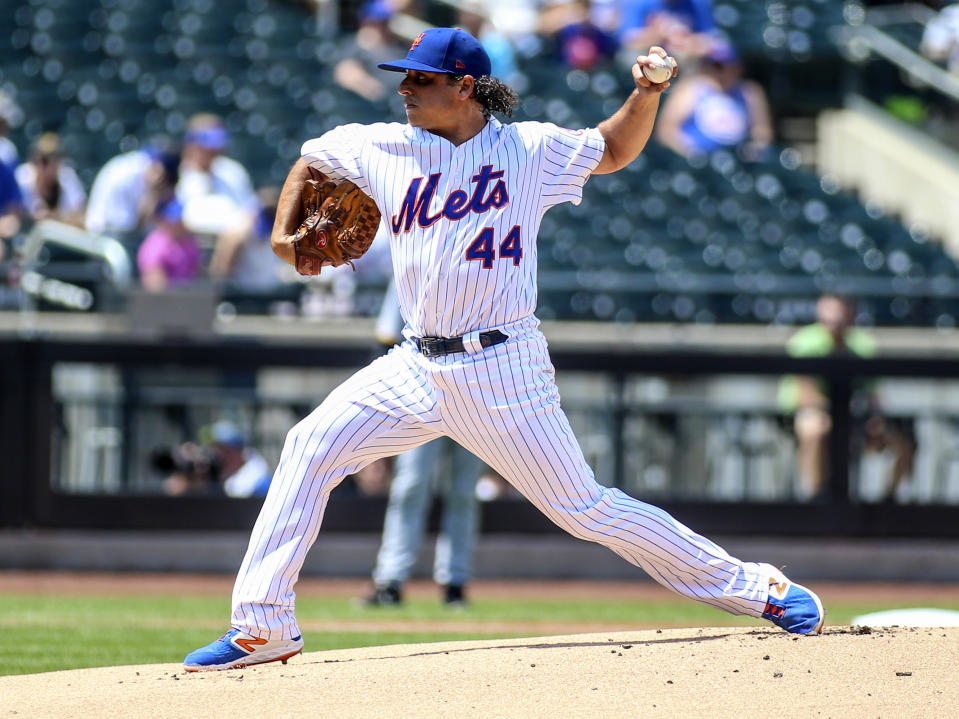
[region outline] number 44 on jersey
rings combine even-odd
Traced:
[[[466,250],[465,260],[481,260],[483,269],[492,269],[497,255],[493,228],[485,227]],[[513,265],[518,266],[523,255],[521,236],[521,228],[517,224],[509,231],[504,239],[499,243],[498,252],[500,259],[507,258],[512,259]]]

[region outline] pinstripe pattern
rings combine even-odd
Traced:
[[[580,202],[583,184],[601,158],[605,145],[598,129],[572,131],[541,123],[513,123],[504,125],[492,118],[483,131],[459,147],[422,129],[400,124],[344,125],[303,144],[302,153],[315,168],[338,179],[348,178],[369,194],[381,209],[384,223],[396,222],[389,234],[400,305],[411,332],[417,336],[459,336],[476,329],[495,327],[533,315],[536,305],[536,237],[544,211],[560,202]],[[471,198],[481,183],[474,181],[485,165],[504,174],[487,182],[479,200],[488,198],[501,180],[508,200],[502,207],[486,207],[480,212],[470,211],[457,220],[442,215],[445,201],[457,190]],[[522,257],[518,264],[498,256],[487,269],[478,261],[463,261],[469,246],[486,227],[493,228],[493,244],[497,249],[513,227],[521,227]],[[417,181],[421,195],[433,176],[438,174],[428,207],[414,216],[402,210],[410,186]],[[438,218],[426,228],[419,220]]]
[[[377,458],[403,452],[445,433],[493,467],[557,525],[575,537],[603,544],[675,592],[736,614],[760,616],[766,600],[767,575],[757,564],[741,562],[657,508],[596,483],[561,408],[543,336],[530,322],[507,342],[474,355],[457,354],[433,359],[423,358],[408,341],[348,380],[290,431],[276,475],[256,525],[234,591],[232,624],[273,640],[299,635],[294,616],[294,585],[307,551],[316,538],[330,492],[344,477]]]
[[[458,353],[430,359],[421,356],[409,340],[357,373],[330,394],[317,409],[291,429],[238,576],[233,595],[233,625],[261,637],[280,640],[297,636],[293,588],[307,552],[317,535],[331,490],[346,476],[378,458],[401,453],[444,434],[451,437],[494,468],[557,525],[575,537],[602,543],[673,591],[733,613],[761,616],[768,594],[768,566],[741,562],[659,509],[596,482],[563,412],[546,343],[533,313],[536,302],[536,233],[544,211],[561,202],[580,202],[583,185],[604,154],[605,142],[597,130],[571,131],[540,123],[501,124],[492,119],[483,131],[460,146],[405,124],[345,125],[303,145],[303,155],[324,173],[352,180],[377,201],[387,224],[406,336],[454,336],[497,327],[510,336],[507,342],[472,354]],[[491,258],[468,257],[485,228],[492,228]],[[514,226],[522,229],[522,257],[504,240]]]

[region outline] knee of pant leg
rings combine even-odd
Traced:
[[[297,464],[317,453],[316,448],[309,446],[315,428],[305,420],[301,420],[287,432],[283,446],[281,462],[293,462]]]
[[[327,467],[323,466],[328,454],[322,444],[315,439],[318,435],[315,424],[304,419],[299,422],[290,429],[286,436],[279,464],[274,478],[308,478],[312,481],[328,482],[333,486],[338,485],[347,474],[346,468]]]
[[[576,538],[592,541],[601,541],[602,537],[609,534],[608,526],[615,513],[610,511],[610,506],[614,499],[613,489],[598,485],[600,490],[598,495],[594,497],[592,501],[585,501],[579,505],[552,506],[552,511],[546,513],[552,521]]]
[[[291,427],[286,434],[284,445],[284,452],[291,451],[298,448],[302,449],[303,443],[307,442],[315,429],[315,425],[308,416],[302,419]]]

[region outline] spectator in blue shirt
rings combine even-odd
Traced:
[[[6,253],[5,248],[5,240],[16,235],[20,229],[20,215],[22,211],[22,197],[19,187],[12,170],[4,164],[0,162],[0,262],[4,259]]]
[[[734,47],[725,39],[714,36],[712,46],[704,56],[700,72],[686,78],[667,98],[657,123],[656,136],[661,143],[686,156],[709,154],[719,149],[734,150],[746,161],[759,161],[767,158],[773,137],[771,114],[765,92],[758,83],[744,78],[742,64]]]
[[[652,46],[663,46],[671,55],[688,60],[694,60],[703,56],[710,46],[710,33],[716,28],[712,10],[712,0],[622,0],[620,40],[622,45],[634,53],[645,52]]]
[[[13,172],[7,165],[0,163],[0,214],[4,214],[12,210],[19,208],[22,204],[22,195]]]

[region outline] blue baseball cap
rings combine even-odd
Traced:
[[[177,223],[181,221],[183,216],[183,205],[176,197],[170,199],[163,205],[159,211],[160,217],[164,220],[171,223]]]
[[[708,49],[705,55],[706,59],[711,62],[721,64],[726,64],[738,61],[738,54],[736,49],[729,40],[722,36],[718,35],[714,35],[709,41]]]
[[[243,431],[235,424],[227,420],[220,420],[213,424],[211,431],[212,441],[230,446],[241,447],[246,444],[246,437]]]
[[[192,128],[187,131],[185,138],[185,143],[199,145],[210,150],[221,150],[225,149],[229,142],[229,133],[223,126],[211,126],[203,128]]]
[[[377,65],[380,69],[398,72],[412,70],[478,77],[491,74],[491,61],[481,43],[473,36],[460,28],[433,28],[419,34],[413,42],[405,59]]]

